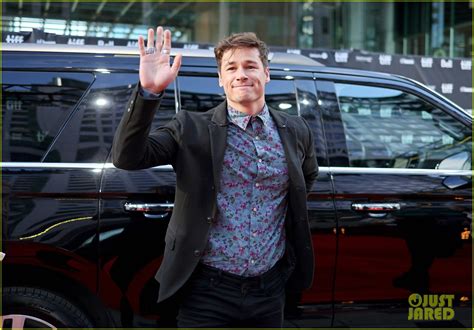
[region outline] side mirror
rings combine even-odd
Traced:
[[[438,164],[437,163],[436,169],[445,170],[471,170],[471,155],[468,151],[463,151],[458,153],[451,155],[444,159]]]

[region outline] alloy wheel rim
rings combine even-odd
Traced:
[[[14,314],[9,314],[11,315],[7,315],[1,316],[1,324],[3,329],[5,328],[4,325],[7,320],[11,320],[11,328],[14,329],[21,329],[25,328],[25,323],[30,320],[41,324],[43,328],[47,328],[55,330],[58,330],[55,326],[48,322],[44,320],[30,315]]]

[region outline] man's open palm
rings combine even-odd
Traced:
[[[154,47],[157,48],[155,52],[147,55],[143,37],[139,37],[138,42],[140,57],[139,77],[142,88],[154,93],[159,93],[164,90],[177,76],[181,63],[182,57],[179,53],[174,59],[173,65],[170,67],[171,34],[170,30],[165,30],[165,32],[161,26],[156,29],[156,43],[154,37],[154,30],[149,28],[148,32],[147,49]]]

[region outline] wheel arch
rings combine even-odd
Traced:
[[[90,319],[96,327],[106,327],[115,326],[114,322],[108,311],[95,293],[81,283],[65,275],[43,267],[30,265],[9,263],[7,264],[2,264],[2,287],[25,287],[38,288],[50,291],[68,300],[82,310]]]

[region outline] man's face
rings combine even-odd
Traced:
[[[269,71],[268,67],[264,68],[263,64],[259,56],[259,52],[257,48],[239,48],[227,50],[223,55],[219,72],[219,84],[224,90],[230,105],[240,105],[245,106],[255,102],[261,102],[263,107],[264,100],[265,86],[270,80]]]

